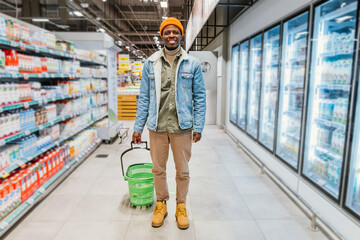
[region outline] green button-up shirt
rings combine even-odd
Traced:
[[[186,129],[184,130],[180,128],[177,114],[175,94],[176,88],[175,84],[176,70],[181,54],[181,50],[175,58],[172,67],[166,59],[164,53],[163,49],[161,57],[162,64],[161,75],[161,89],[160,100],[159,113],[158,118],[157,131],[164,132],[166,131],[172,133],[184,133],[192,130],[192,128]]]

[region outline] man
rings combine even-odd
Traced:
[[[188,163],[191,156],[191,144],[200,141],[205,121],[206,103],[206,92],[203,77],[199,60],[189,55],[181,48],[180,43],[184,28],[178,19],[170,17],[162,22],[160,29],[160,34],[166,47],[148,57],[144,64],[136,118],[132,140],[137,144],[141,139],[141,134],[146,123],[149,130],[150,144],[150,152],[153,164],[153,175],[157,200],[152,221],[152,227],[161,227],[167,214],[166,200],[169,200],[169,195],[166,176],[166,167],[170,143],[173,154],[176,170],[176,198],[177,204],[175,216],[179,229],[187,229],[189,225],[186,207],[186,198],[190,181]]]

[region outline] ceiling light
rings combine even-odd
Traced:
[[[105,31],[105,29],[101,28],[99,28],[98,31],[104,33]]]
[[[164,16],[163,15],[162,20],[165,20],[169,17]]]
[[[104,2],[106,2],[106,0],[101,0]]]
[[[121,36],[121,34],[119,33],[116,35]]]
[[[87,3],[81,3],[80,5],[82,6],[80,7],[87,8],[89,7],[89,4]]]
[[[128,46],[124,47],[128,50],[131,48]]]
[[[160,7],[163,8],[167,8],[168,6],[167,2],[165,1],[161,1],[160,3]]]
[[[74,14],[79,17],[83,17],[84,16],[81,12],[77,11],[74,11]]]
[[[160,31],[157,31],[158,34],[160,34]]]
[[[154,3],[157,3],[159,1],[157,0],[153,0]]]
[[[96,20],[100,21],[102,19],[100,17],[96,17]]]
[[[155,41],[158,40],[158,37],[154,36],[153,38]]]
[[[49,22],[50,20],[46,18],[33,18],[32,21],[35,22]]]

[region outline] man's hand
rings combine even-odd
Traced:
[[[132,140],[134,143],[135,144],[141,144],[139,143],[141,140],[141,133],[134,132],[132,136]]]
[[[193,132],[193,143],[195,143],[201,140],[201,135],[202,137],[201,133]]]

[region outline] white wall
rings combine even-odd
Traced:
[[[287,166],[257,143],[241,131],[229,121],[230,85],[230,74],[227,75],[226,82],[226,128],[240,141],[261,161],[283,181],[287,186],[304,200],[307,204],[311,206],[316,213],[331,226],[334,230],[347,239],[360,239],[360,223],[322,193],[300,177],[297,173],[293,171]],[[259,0],[256,4],[251,7],[242,15],[229,27],[229,43],[227,49],[228,56],[231,56],[232,45],[278,22],[283,18],[288,16],[315,1],[305,0]],[[226,72],[231,72],[231,59],[227,60]]]

